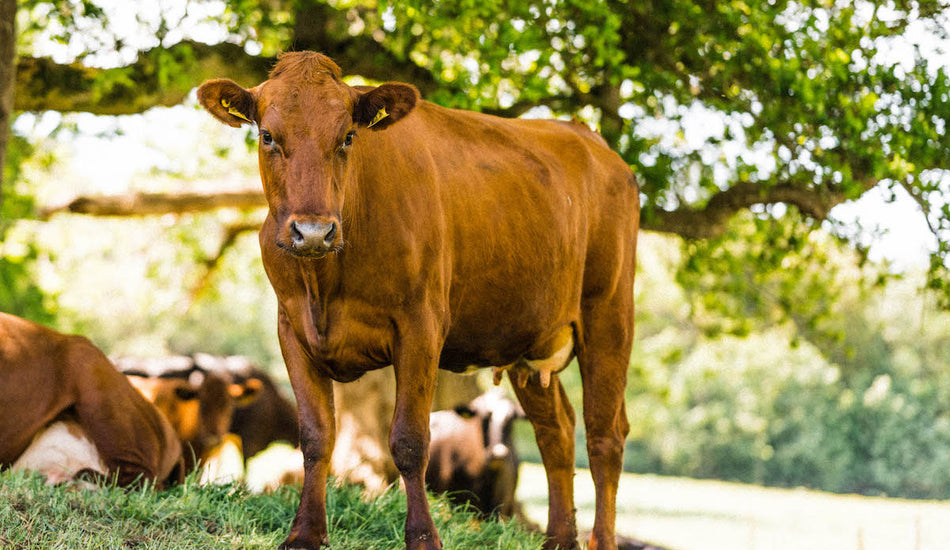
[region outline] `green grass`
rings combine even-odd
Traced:
[[[253,495],[238,486],[198,486],[193,481],[166,491],[108,488],[91,491],[65,486],[47,487],[40,476],[15,472],[5,472],[0,475],[0,548],[5,549],[219,549],[273,549],[284,540],[299,501],[299,492],[294,488],[286,488],[272,495]],[[386,550],[403,548],[403,527],[405,519],[405,497],[399,489],[392,489],[371,502],[363,499],[358,488],[351,486],[332,486],[328,498],[328,515],[332,548],[343,550]],[[452,507],[440,498],[431,502],[434,520],[448,549],[538,549],[541,544],[541,536],[526,532],[519,524],[492,521],[477,522],[467,510]]]
[[[950,502],[918,501],[830,494],[815,491],[763,488],[741,484],[644,475],[624,474],[619,485],[617,532],[679,550],[878,550],[945,550],[950,540]],[[196,486],[193,481],[164,492],[107,488],[95,491],[45,486],[40,476],[6,472],[0,474],[0,549],[274,549],[285,537],[300,497],[297,490],[289,487],[271,495],[253,495],[236,486]],[[327,500],[333,550],[379,550],[402,549],[406,499],[398,487],[369,502],[361,497],[358,487],[332,486]],[[451,507],[442,499],[431,500],[433,517],[448,550],[537,550],[542,539],[513,523],[477,522],[466,510]],[[547,495],[542,467],[523,463],[518,495],[529,518],[543,526],[546,518]],[[575,478],[579,529],[589,529],[593,521],[593,491],[588,471],[579,469]]]

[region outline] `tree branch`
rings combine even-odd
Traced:
[[[210,285],[211,281],[227,251],[231,249],[236,243],[239,236],[246,232],[259,230],[262,224],[258,222],[242,222],[244,223],[230,224],[225,227],[224,235],[215,255],[206,258],[202,261],[205,271],[198,282],[191,291],[188,303],[189,308],[194,304],[201,295]]]
[[[233,192],[218,192],[209,194],[193,193],[168,194],[162,193],[136,193],[114,196],[80,196],[66,204],[42,209],[39,213],[39,218],[44,220],[60,212],[98,216],[109,216],[128,217],[206,211],[223,208],[255,209],[267,206],[262,190],[250,190]]]
[[[226,76],[245,86],[253,86],[266,78],[274,60],[247,55],[241,46],[228,43],[210,45],[197,42],[185,41],[168,48],[156,48],[141,53],[137,61],[131,65],[109,69],[90,68],[77,63],[61,65],[48,58],[20,58],[17,65],[17,78],[15,94],[15,109],[22,111],[56,110],[64,112],[83,111],[104,115],[116,115],[138,113],[156,106],[173,106],[181,103],[190,91],[204,80]],[[160,70],[162,63],[178,63],[182,69],[173,76],[166,76],[166,71]]]
[[[676,234],[686,238],[701,239],[722,235],[732,215],[753,205],[783,203],[794,205],[805,214],[819,220],[826,219],[831,208],[847,200],[842,193],[821,191],[784,184],[765,189],[758,183],[742,182],[716,195],[702,208],[681,208],[670,211],[658,210],[641,219],[641,229]],[[68,213],[101,216],[131,217],[205,211],[223,208],[252,209],[266,207],[266,201],[260,189],[234,192],[200,193],[137,193],[115,196],[80,196],[65,204],[41,209],[39,219],[47,219],[58,213]]]
[[[240,45],[225,43],[211,45],[185,40],[169,48],[156,48],[143,52],[132,65],[109,69],[91,68],[78,63],[58,64],[48,58],[20,58],[17,64],[14,109],[21,111],[54,110],[64,112],[83,111],[101,115],[118,115],[139,113],[156,106],[172,106],[180,104],[191,90],[205,80],[226,77],[248,88],[266,80],[275,58],[249,56]],[[400,80],[414,84],[424,96],[435,91],[438,84],[429,72],[407,59],[401,59],[367,35],[321,42],[299,40],[294,43],[297,49],[318,49],[332,57],[343,69],[345,74],[360,75],[373,80]],[[179,65],[173,76],[166,76],[160,65],[171,62]]]
[[[929,214],[931,206],[922,194],[920,190],[912,186],[902,178],[899,181],[901,186],[907,193],[917,204],[930,231],[939,238],[939,229],[932,221]]]
[[[782,184],[766,188],[760,184],[749,182],[740,182],[716,195],[702,208],[680,208],[671,211],[657,210],[641,219],[641,229],[676,234],[689,239],[701,239],[712,238],[722,235],[730,218],[736,213],[757,204],[769,204],[784,203],[796,206],[802,213],[817,220],[825,220],[831,209],[846,200],[845,195],[839,192],[814,190],[788,184]]]

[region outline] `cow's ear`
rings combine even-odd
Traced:
[[[466,419],[473,418],[477,413],[467,404],[463,404],[455,407],[454,412],[459,416]]]
[[[355,124],[377,130],[384,129],[397,122],[408,114],[414,108],[420,97],[417,89],[411,85],[400,83],[386,83],[359,95],[353,113],[353,120]]]
[[[203,107],[220,121],[233,127],[238,127],[243,124],[255,123],[256,110],[254,97],[250,92],[231,80],[225,79],[208,80],[200,86],[197,93],[198,98]]]
[[[263,383],[259,378],[250,377],[242,383],[232,383],[229,387],[229,393],[235,400],[236,407],[245,407],[251,404],[259,398],[263,387]]]

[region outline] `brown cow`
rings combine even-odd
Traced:
[[[428,420],[437,368],[461,371],[470,366],[514,367],[521,382],[514,391],[534,427],[548,477],[550,503],[545,548],[577,548],[573,498],[574,412],[556,375],[576,354],[583,379],[587,444],[596,491],[596,517],[589,548],[614,550],[616,494],[628,424],[623,393],[633,336],[633,291],[640,194],[629,166],[585,125],[561,121],[509,120],[445,108],[420,100],[416,88],[402,82],[355,88],[342,82],[340,68],[322,53],[296,52],[282,55],[266,82],[248,90],[229,80],[209,80],[198,89],[199,102],[214,116],[227,125],[257,124],[259,132],[259,168],[270,211],[259,235],[264,265],[279,302],[278,335],[297,400],[306,473],[300,506],[284,547],[315,548],[328,544],[325,486],[335,437],[332,381],[351,381],[370,370],[394,366],[396,402],[389,444],[407,491],[406,546],[411,550],[443,547],[430,516],[423,479],[428,457]]]
[[[79,442],[86,438],[94,444],[96,453],[110,478],[114,476],[119,485],[129,485],[143,479],[155,482],[158,487],[180,475],[181,447],[169,422],[127,382],[103,353],[86,338],[66,335],[14,316],[0,313],[0,449],[0,468],[12,465],[35,440],[42,446],[44,431],[52,424],[55,430],[63,428]]]
[[[272,377],[246,357],[240,356],[215,356],[200,353],[194,355],[194,361],[197,367],[207,372],[216,372],[231,378],[232,383],[242,387],[244,397],[238,400],[232,416],[229,432],[241,437],[245,457],[249,459],[266,448],[272,443],[279,441],[285,441],[295,446],[299,444],[299,435],[296,406],[280,392]]]
[[[115,360],[116,364],[136,389],[168,418],[183,444],[186,471],[191,471],[200,463],[206,461],[225,439],[230,430],[234,411],[238,407],[253,401],[260,386],[259,382],[244,385],[235,383],[228,373],[207,371],[200,368],[191,357],[183,356],[141,358],[133,357],[120,357]]]

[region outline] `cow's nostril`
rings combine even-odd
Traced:
[[[290,230],[291,238],[296,245],[302,244],[304,240],[304,236],[299,229],[296,221],[292,221],[289,228]]]
[[[327,232],[324,237],[324,241],[327,245],[331,244],[338,231],[338,226],[336,222],[332,222],[330,225],[330,229]]]

